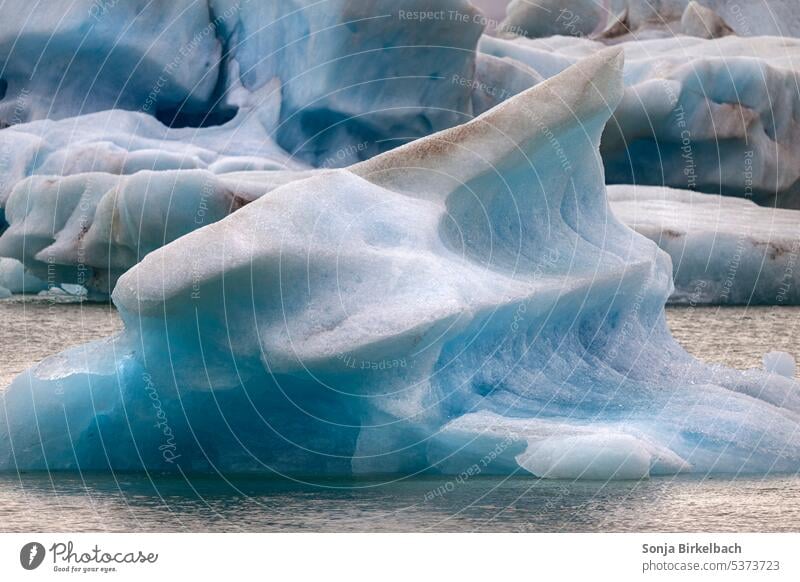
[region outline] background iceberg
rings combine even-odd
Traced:
[[[566,34],[587,34],[598,40],[561,36],[537,40],[480,36],[486,20],[463,0],[388,2],[244,2],[213,0],[209,3],[176,4],[169,43],[154,32],[152,8],[78,2],[65,9],[63,20],[43,19],[31,22],[27,5],[0,27],[0,47],[7,61],[0,86],[5,92],[0,108],[10,126],[0,131],[0,232],[0,255],[22,261],[31,274],[55,284],[87,285],[95,298],[107,296],[120,274],[149,252],[200,226],[210,223],[288,181],[307,177],[312,168],[340,168],[476,116],[614,42],[626,52],[625,93],[600,142],[608,182],[664,185],[747,198],[763,205],[798,207],[800,102],[796,85],[799,40],[753,36],[770,30],[742,30],[743,22],[764,22],[751,17],[755,8],[726,2],[687,3],[682,0],[654,5],[630,1],[541,4],[515,3],[509,7],[509,23],[520,10],[551,14]],[[759,274],[735,277],[731,296],[767,301],[783,283],[784,257]],[[794,22],[786,3],[772,2],[769,8],[783,26]],[[683,34],[689,25],[719,32],[724,38],[709,40]],[[707,281],[718,280],[728,263],[709,265]],[[698,278],[679,276],[676,299]],[[712,15],[725,16],[739,36],[731,36]],[[48,34],[61,57],[49,59],[52,47],[41,43]],[[710,228],[707,224],[686,239],[701,240]],[[701,301],[728,300],[710,290]],[[97,68],[92,84],[82,82],[91,68]],[[42,60],[34,71],[32,55],[41,53]],[[590,23],[592,32],[570,30]],[[83,32],[91,52],[79,43]],[[653,14],[664,20],[654,28]]]
[[[214,34],[208,4],[191,0],[152,3],[84,0],[49,2],[45,10],[41,4],[18,0],[8,0],[3,3],[3,18],[0,24],[0,61],[4,63],[0,80],[0,123],[6,125],[44,118],[56,119],[114,108],[137,109],[172,120],[177,110],[203,120],[216,89],[221,46]]]
[[[669,301],[683,304],[800,305],[800,239],[798,235],[798,216],[796,211],[761,207],[748,200],[659,187],[617,185],[608,187],[608,197],[615,215],[633,229],[654,241],[672,257],[675,291]]]
[[[745,3],[734,0],[560,0],[540,0],[533,2],[522,0],[512,0],[507,7],[507,16],[499,28],[530,38],[553,36],[584,36],[611,42],[622,40],[669,37],[681,34],[710,38],[731,33],[741,36],[777,36],[800,37],[800,21],[794,0],[751,0]]]
[[[797,120],[800,116],[800,96],[797,90],[797,64],[800,60],[800,40],[773,37],[743,38],[732,36],[711,40],[677,36],[663,39],[625,42],[619,45],[625,50],[625,94],[603,136],[601,147],[608,183],[660,185],[742,197],[746,196],[761,204],[799,208],[798,195],[800,136]],[[483,36],[478,49],[485,54],[519,60],[546,78],[602,48],[604,44],[583,38],[555,37],[533,40],[520,37],[507,39]]]
[[[471,79],[475,57],[474,48],[483,29],[477,10],[466,0],[420,0],[363,2],[348,0],[277,2],[240,2],[233,0],[211,0],[215,14],[231,14],[219,29],[229,58],[237,64],[237,80],[247,90],[254,92],[275,78],[281,82],[283,96],[277,139],[280,145],[300,159],[315,166],[342,167],[439,130],[456,125],[471,118],[471,87],[452,79]],[[437,12],[448,17],[423,19],[420,15]]]

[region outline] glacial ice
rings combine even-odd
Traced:
[[[751,198],[761,204],[800,209],[800,137],[797,120],[800,116],[800,98],[796,82],[800,60],[800,39],[769,37],[746,38],[730,36],[711,40],[679,36],[669,38],[621,43],[625,53],[625,94],[604,134],[601,147],[608,183],[659,185]],[[507,38],[482,37],[479,47],[481,53],[520,61],[544,77],[550,77],[584,57],[600,51],[605,45],[588,39],[563,36],[531,40],[523,37]]]
[[[293,2],[240,2],[236,0],[210,0],[214,13],[227,15],[218,30],[231,59],[238,64],[238,80],[245,89],[253,92],[276,77],[281,82],[283,98],[276,141],[298,158],[314,166],[343,167],[406,142],[471,119],[471,86],[457,81],[472,79],[476,45],[483,28],[477,11],[467,0],[403,0],[378,0],[367,3],[351,0],[301,0]],[[461,19],[447,18],[418,18],[419,14],[433,11],[459,15]]]
[[[275,184],[289,180],[288,174],[261,178],[257,172],[279,170],[303,172],[314,166],[324,168],[346,166],[416,138],[458,124],[542,79],[524,65],[486,56],[476,60],[475,48],[483,23],[467,0],[437,0],[436,9],[456,13],[466,20],[458,23],[416,19],[412,16],[431,7],[424,1],[362,3],[350,1],[242,2],[226,0],[175,3],[166,12],[155,7],[80,1],[65,8],[63,20],[45,19],[30,23],[30,4],[0,26],[0,53],[9,61],[0,83],[0,119],[11,126],[0,131],[0,234],[0,255],[20,260],[31,273],[59,284],[81,284],[100,295],[109,293],[119,275],[143,255],[190,230],[219,218],[270,188],[239,187],[240,181]],[[476,94],[474,68],[490,84],[500,69],[510,87],[502,92]],[[51,49],[42,39],[50,36],[60,55],[35,68],[35,56],[50,57]],[[155,17],[170,23],[165,34],[152,24]],[[255,172],[234,182],[218,176]],[[170,127],[161,121],[200,125],[204,127]],[[82,31],[89,40],[90,51],[80,44]],[[176,171],[205,170],[215,175]],[[518,81],[507,73],[515,69]]]
[[[54,121],[44,120],[12,126],[0,132],[0,183],[0,216],[7,225],[0,239],[0,255],[21,260],[29,273],[57,284],[80,284],[100,295],[109,295],[117,277],[146,253],[202,225],[221,218],[262,192],[263,188],[246,187],[246,181],[224,178],[237,172],[276,172],[276,177],[261,178],[262,183],[277,181],[284,172],[295,171],[300,175],[310,167],[287,154],[272,140],[280,108],[280,90],[273,82],[260,91],[257,109],[247,94],[236,117],[221,126],[198,128],[169,128],[145,113],[113,110]]]
[[[11,226],[0,239],[0,252],[23,262],[31,273],[58,283],[87,285],[94,294],[108,294],[119,275],[151,251],[290,180],[305,176],[310,167],[338,168],[480,114],[602,48],[618,15],[633,27],[650,23],[647,4],[617,1],[601,6],[595,2],[567,3],[568,15],[549,6],[559,25],[587,22],[600,10],[606,20],[591,25],[602,42],[562,37],[535,40],[482,37],[478,54],[473,49],[482,28],[472,8],[460,0],[436,2],[436,9],[461,15],[455,27],[452,17],[420,22],[410,15],[429,6],[422,2],[364,4],[337,0],[336,9],[303,0],[290,12],[287,4],[213,0],[209,8],[189,6],[170,28],[174,44],[169,50],[156,38],[147,56],[185,79],[214,78],[213,88],[195,83],[196,100],[166,89],[148,108],[131,97],[147,103],[143,76],[132,75],[129,95],[102,69],[91,89],[92,100],[117,91],[120,101],[68,104],[74,95],[62,95],[57,108],[39,106],[54,94],[56,77],[37,67],[34,84],[17,87],[12,66],[4,76],[9,127],[0,132],[0,227]],[[626,51],[625,95],[601,142],[608,181],[615,183],[661,184],[747,197],[764,204],[799,207],[800,149],[796,119],[800,105],[795,80],[800,40],[729,37],[713,41],[684,37],[636,42],[640,34],[613,37]],[[33,41],[46,29],[82,68],[101,65],[73,45],[75,29],[86,29],[98,48],[122,38],[112,56],[120,71],[134,66],[139,49],[132,44],[153,16],[149,9],[80,2],[67,11],[64,22],[11,20],[3,25],[7,39],[17,29],[22,45],[6,48],[12,65],[24,46],[45,50]],[[239,111],[225,124],[209,127],[168,128],[151,115],[173,110],[179,97],[183,114],[217,119],[226,111]],[[658,3],[665,20],[711,18],[696,3]],[[515,3],[508,10],[541,11],[550,4]],[[62,118],[107,106],[135,108],[140,111],[113,110]],[[134,20],[126,32],[114,27],[113,21],[122,17]],[[21,104],[14,94],[35,105],[29,112],[15,111]],[[263,178],[261,170],[300,171]],[[66,86],[81,87],[67,67]],[[754,289],[745,284],[734,292],[743,298]],[[28,117],[53,117],[59,119],[17,123]],[[720,3],[704,4],[728,16]],[[141,170],[150,172],[134,180],[126,176]],[[5,212],[13,194],[15,212]],[[769,5],[781,16],[783,3]],[[117,199],[130,205],[117,212]]]
[[[18,377],[3,394],[0,421],[0,468],[8,470],[68,470],[243,471],[315,474],[462,472],[480,461],[486,473],[526,472],[549,478],[629,478],[681,472],[796,471],[800,465],[800,392],[795,381],[760,370],[741,372],[698,363],[670,337],[662,308],[672,289],[669,258],[655,244],[623,225],[608,208],[598,147],[604,125],[623,96],[621,51],[611,49],[585,59],[467,123],[400,147],[349,168],[315,173],[270,190],[228,217],[194,231],[150,253],[120,278],[112,296],[126,325],[124,333],[53,356]]]
[[[0,78],[0,127],[41,119],[59,119],[112,109],[137,111],[157,117],[168,125],[213,126],[231,117],[246,99],[277,83],[283,92],[275,138],[278,144],[296,158],[314,166],[339,167],[364,159],[400,144],[462,122],[472,117],[470,86],[453,80],[472,78],[477,41],[483,29],[482,18],[467,0],[419,0],[365,2],[357,0],[243,2],[239,0],[184,0],[148,3],[88,0],[58,1],[45,16],[35,3],[8,0],[3,4],[6,17],[0,25],[0,60],[5,64]],[[433,10],[459,14],[461,19],[418,19],[413,15]],[[255,98],[250,104],[258,111],[262,107]],[[273,115],[272,103],[266,103],[267,115]]]
[[[558,36],[577,36],[590,37],[599,35],[614,19],[618,13],[623,13],[625,9],[624,0],[612,0],[611,5],[593,0],[543,0],[535,2],[524,0],[511,0],[506,9],[506,17],[499,28],[503,31],[531,38]]]
[[[86,172],[63,177],[35,175],[20,182],[9,198],[6,209],[7,228],[0,238],[0,256],[16,257],[23,263],[28,274],[59,284],[72,284],[84,286],[97,298],[109,295],[119,276],[148,253],[204,225],[220,220],[246,204],[288,181],[306,176],[304,171],[252,171],[217,174],[207,170],[142,170],[130,175],[120,175],[101,172]],[[243,158],[226,158],[236,164]]]
[[[760,207],[749,200],[660,187],[616,185],[608,187],[608,197],[614,214],[627,225],[653,241],[672,258],[675,290],[669,301],[682,304],[733,304],[800,305],[800,211]]]
[[[120,110],[111,110],[59,120],[43,120],[15,125],[0,131],[0,174],[0,209],[4,206],[13,189],[25,178],[33,175],[48,176],[66,176],[91,172],[114,174],[132,174],[140,170],[205,169],[217,173],[247,170],[304,169],[309,167],[293,158],[275,143],[272,136],[277,126],[280,107],[280,87],[273,82],[259,94],[258,105],[246,104],[232,120],[222,125],[202,128],[170,128],[146,113]]]
[[[722,37],[735,33],[724,19],[711,9],[701,5],[693,0],[686,7],[681,17],[680,24],[680,30],[685,34],[696,37],[709,39]]]
[[[728,27],[738,36],[773,36],[800,37],[800,17],[795,0],[699,0],[552,0],[513,0],[507,8],[507,15],[500,28],[513,33],[531,38],[554,36],[580,36],[612,42],[636,39],[666,38],[681,34],[709,38],[725,35]]]
[[[140,2],[76,0],[40,3],[23,0],[4,0],[0,30],[0,60],[3,64],[0,80],[0,126],[47,118],[58,119],[115,108],[145,111],[154,115],[162,113],[169,119],[174,111],[203,116],[215,92],[222,47],[214,33],[207,3],[190,0],[174,0],[170,2]]]

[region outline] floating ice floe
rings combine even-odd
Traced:
[[[9,198],[6,209],[6,219],[10,225],[0,237],[0,256],[15,257],[21,260],[29,274],[56,284],[77,284],[85,287],[96,297],[108,296],[120,275],[138,262],[145,255],[189,232],[221,219],[283,183],[303,177],[307,171],[274,171],[215,174],[207,170],[162,170],[158,171],[140,171],[131,175],[90,172],[67,176],[33,176],[19,183]]]
[[[14,259],[6,258],[0,258],[0,287],[4,288],[10,293],[25,293],[34,294],[44,290],[48,287],[45,282],[27,272],[22,263]]]
[[[732,36],[709,40],[681,36],[662,39],[624,42],[626,92],[603,136],[601,150],[609,183],[663,185],[751,198],[760,204],[800,208],[800,97],[797,87],[800,39],[771,37],[743,38]],[[487,55],[518,60],[546,78],[603,48],[604,44],[584,38],[556,37],[534,40],[520,37],[511,39],[483,36],[478,49]]]
[[[233,119],[222,125],[202,128],[170,128],[146,113],[121,110],[112,110],[59,120],[42,120],[16,125],[0,131],[0,207],[4,206],[13,189],[26,177],[36,175],[53,177],[95,172],[124,175],[142,170],[205,169],[217,173],[246,170],[305,169],[309,166],[293,158],[276,144],[273,139],[280,109],[280,86],[273,83],[260,92],[257,104],[248,102]]]
[[[796,374],[796,363],[792,355],[785,352],[777,351],[773,351],[763,355],[763,367],[768,372],[780,375],[785,377],[794,379]]]
[[[119,279],[113,297],[126,326],[122,334],[53,356],[18,377],[2,396],[0,465],[3,469],[243,471],[315,474],[461,472],[478,463],[484,473],[528,472],[541,477],[611,479],[677,473],[797,471],[800,466],[800,392],[795,381],[763,371],[739,372],[694,361],[670,336],[662,308],[672,289],[669,259],[655,244],[620,223],[608,207],[598,146],[604,125],[623,95],[621,51],[613,48],[585,60],[466,124],[433,135],[351,167],[318,174],[275,188],[226,218],[188,234],[151,253]]]
[[[749,200],[660,187],[615,185],[608,187],[608,198],[617,217],[635,230],[657,243],[672,259],[675,290],[669,301],[684,304],[733,304],[800,305],[800,211],[762,207]]]
[[[470,84],[475,61],[474,48],[483,29],[483,19],[467,0],[416,0],[368,2],[354,0],[241,2],[237,0],[179,0],[168,5],[84,0],[54,3],[47,15],[40,14],[35,3],[7,0],[0,29],[0,59],[4,64],[0,84],[0,122],[3,126],[41,119],[59,119],[110,109],[136,110],[156,117],[169,125],[216,125],[235,114],[242,94],[257,94],[276,81],[283,95],[276,139],[281,146],[297,158],[316,166],[345,166],[414,139],[463,122],[472,117]],[[419,17],[434,11],[448,18]]]

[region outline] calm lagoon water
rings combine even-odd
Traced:
[[[476,477],[457,483],[444,478],[329,480],[310,482],[257,478],[165,477],[125,474],[52,474],[0,474],[0,531],[332,531],[747,531],[800,531],[800,476],[790,475],[761,478],[724,476],[709,478],[686,476],[611,483],[537,480],[529,477]],[[702,359],[741,368],[760,366],[762,354],[775,348],[800,358],[800,308],[669,308],[668,319],[674,334],[690,352]],[[83,303],[55,304],[52,300],[39,298],[0,300],[0,387],[5,387],[17,373],[54,352],[116,332],[122,326],[112,306]]]
[[[700,479],[688,477],[611,483],[537,480],[527,477],[497,478],[479,477],[445,488],[446,478],[397,480],[325,481],[309,485],[285,480],[190,478],[149,478],[143,475],[44,475],[0,476],[0,529],[7,531],[223,531],[394,532],[398,531],[495,532],[676,531],[797,531],[800,524],[800,479],[793,477]]]

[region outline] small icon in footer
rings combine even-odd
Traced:
[[[33,570],[40,566],[45,557],[45,549],[43,545],[37,542],[29,542],[23,546],[20,552],[20,562],[23,568],[27,570]]]

